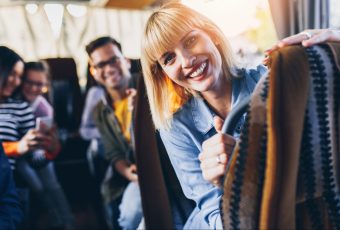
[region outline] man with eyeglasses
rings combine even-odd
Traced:
[[[86,49],[89,56],[90,72],[96,81],[104,90],[96,94],[101,96],[99,102],[95,105],[92,113],[95,124],[99,131],[100,136],[104,144],[104,156],[110,163],[101,187],[102,194],[106,203],[111,204],[121,197],[119,208],[120,213],[118,221],[121,228],[126,229],[136,229],[141,221],[142,217],[141,197],[139,191],[137,171],[134,157],[132,139],[132,128],[133,106],[136,93],[135,87],[138,76],[131,75],[130,70],[130,63],[123,55],[121,51],[121,45],[114,39],[110,37],[101,37],[87,44]],[[83,136],[87,136],[83,129]]]

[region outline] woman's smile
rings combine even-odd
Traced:
[[[204,76],[206,73],[207,68],[208,70],[208,62],[207,60],[195,66],[192,71],[185,76],[189,78],[190,78],[194,80],[201,80]]]

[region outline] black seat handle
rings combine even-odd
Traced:
[[[223,124],[222,129],[222,133],[230,135],[234,135],[233,134],[240,118],[247,112],[248,106],[250,102],[250,96],[246,96],[248,97],[243,98],[231,111],[226,118]],[[229,157],[228,162],[226,168],[226,173],[229,171],[230,166],[234,155],[233,152],[232,153]],[[225,178],[225,174],[221,179],[221,183],[223,186]]]
[[[233,135],[234,132],[239,120],[242,116],[242,115],[246,113],[248,106],[250,102],[250,96],[248,96],[244,98],[243,97],[242,101],[237,104],[231,111],[226,118],[223,124],[222,129],[222,133],[226,134]]]

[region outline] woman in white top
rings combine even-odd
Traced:
[[[53,161],[57,154],[50,154],[45,151],[36,151],[31,154],[31,158],[27,158],[17,163],[18,169],[29,185],[31,190],[37,194],[44,207],[48,212],[49,220],[45,227],[57,227],[68,228],[73,226],[73,216],[71,212],[70,207],[63,191],[57,179],[56,173],[55,173]],[[33,111],[34,116],[48,118],[53,121],[53,108],[47,99],[43,95],[48,93],[50,86],[50,77],[48,65],[44,62],[27,62],[25,65],[22,84],[20,88],[20,94],[23,100],[27,101],[30,105]],[[52,127],[51,133],[52,131],[54,139],[58,139],[55,127]]]

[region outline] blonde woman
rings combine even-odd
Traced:
[[[262,66],[252,70],[239,69],[235,64],[230,46],[220,29],[209,19],[195,11],[179,3],[173,2],[165,5],[150,16],[145,31],[142,47],[142,66],[154,124],[159,131],[185,195],[196,202],[196,206],[183,228],[194,229],[222,229],[219,205],[222,192],[219,186],[219,178],[225,171],[228,156],[232,151],[235,144],[235,137],[219,133],[223,120],[229,113],[233,106],[239,103],[245,97],[251,94],[258,80],[267,70]],[[238,136],[245,117],[240,120],[234,136]]]
[[[170,2],[153,13],[148,20],[145,30],[142,47],[142,66],[154,124],[160,133],[185,195],[196,202],[196,206],[184,227],[193,229],[222,228],[219,206],[222,191],[219,187],[220,177],[224,175],[228,156],[232,152],[235,142],[234,138],[238,136],[243,123],[244,117],[239,121],[238,127],[233,136],[225,135],[219,132],[223,123],[223,119],[227,117],[231,109],[252,92],[259,78],[267,72],[263,65],[252,70],[238,69],[234,62],[232,52],[228,42],[218,27],[203,15],[177,2]],[[324,29],[326,30],[308,30],[283,40],[267,52],[270,52],[279,47],[299,43],[303,41],[302,45],[307,46],[325,41],[340,41],[339,30]]]

